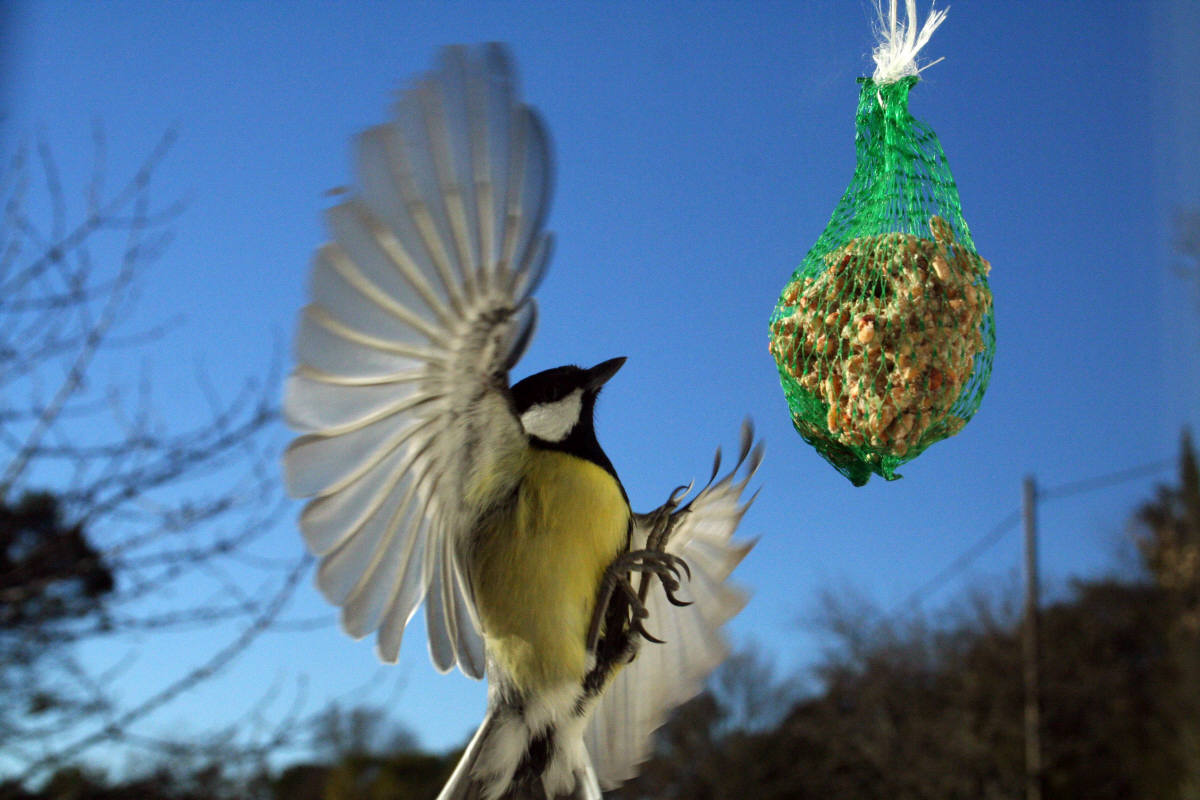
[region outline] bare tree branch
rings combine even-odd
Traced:
[[[33,763],[18,778],[19,782],[29,780],[50,766],[74,758],[89,748],[111,737],[125,735],[130,725],[185,693],[216,674],[227,666],[251,644],[271,623],[292,596],[301,576],[306,573],[312,560],[306,555],[297,561],[282,587],[261,614],[234,640],[208,660],[154,695],[116,717],[112,722],[90,734]]]
[[[228,392],[201,372],[193,388],[208,412],[190,420],[155,414],[153,371],[144,365],[139,376],[118,386],[96,387],[94,374],[105,359],[159,342],[167,321],[134,332],[126,329],[141,278],[163,256],[183,202],[152,206],[149,188],[176,136],[168,131],[129,179],[109,190],[107,138],[98,124],[93,130],[94,161],[82,191],[82,208],[69,197],[48,137],[42,133],[0,167],[0,550],[0,771],[17,772],[16,785],[76,761],[102,740],[168,753],[229,752],[229,730],[200,734],[194,742],[158,737],[140,729],[154,713],[224,670],[266,630],[271,630],[310,562],[254,552],[289,507],[276,477],[277,443],[270,433],[278,414],[275,395],[281,358],[277,352],[268,374]],[[129,659],[110,669],[75,657],[74,646],[89,640],[106,639],[136,655],[145,634],[198,629],[229,631],[229,645],[151,694],[118,699],[111,686]],[[254,707],[254,741],[239,739],[248,758],[264,759],[267,749],[295,735],[296,708],[273,726],[264,711],[278,693],[272,690]]]

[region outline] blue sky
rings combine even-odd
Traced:
[[[127,175],[169,126],[180,134],[152,189],[157,199],[192,198],[165,259],[144,282],[135,322],[185,318],[145,355],[160,409],[181,420],[205,413],[195,366],[228,391],[269,364],[275,340],[290,338],[329,189],[349,181],[348,137],[385,117],[390,95],[447,43],[501,40],[511,44],[527,96],[548,122],[557,156],[557,189],[548,225],[558,236],[555,258],[539,294],[541,327],[518,373],[624,355],[630,360],[605,391],[598,414],[598,433],[638,509],[656,506],[677,483],[706,476],[714,446],[735,447],[739,422],[749,414],[768,443],[760,495],[742,528],[762,540],[735,575],[755,596],[731,630],[737,643],[756,642],[788,669],[812,665],[822,642],[806,624],[821,590],[851,588],[887,609],[901,602],[1018,506],[1026,473],[1049,487],[1174,456],[1181,425],[1200,421],[1200,332],[1185,284],[1168,270],[1171,212],[1200,200],[1197,166],[1197,10],[1187,2],[957,2],[927,50],[938,63],[912,93],[911,111],[940,135],[978,251],[992,262],[998,344],[991,387],[971,425],[902,469],[904,480],[853,488],[793,434],[766,341],[767,317],[791,272],[820,233],[852,173],[856,77],[870,71],[870,9],[860,0],[818,0],[802,3],[450,3],[278,4],[42,3],[15,6],[7,56],[6,153],[25,135],[44,130],[68,185],[89,175],[91,123],[98,118],[108,133],[111,175]],[[265,636],[235,667],[150,720],[145,730],[202,730],[230,719],[271,685],[306,678],[309,707],[369,682],[363,701],[384,703],[432,749],[459,744],[482,716],[483,686],[432,670],[418,629],[407,636],[399,667],[379,669],[370,643],[354,643],[334,629]],[[1156,483],[1148,477],[1042,507],[1043,566],[1048,587],[1113,569],[1127,536],[1126,515]],[[97,663],[139,653],[118,679],[121,695],[133,699],[224,645],[230,631],[96,647]],[[1015,530],[926,602],[934,611],[970,584],[1004,585],[1016,576],[1020,539]],[[298,553],[299,535],[285,523],[259,547],[270,554]],[[307,584],[287,615],[334,614]],[[112,363],[101,378],[118,382],[128,365]]]

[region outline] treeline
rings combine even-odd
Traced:
[[[816,672],[815,688],[802,689],[799,679],[778,679],[764,659],[752,652],[736,655],[719,671],[709,690],[683,707],[658,735],[653,756],[637,779],[609,795],[622,800],[830,800],[982,800],[1024,796],[1023,694],[1019,613],[1003,600],[975,598],[949,623],[932,624],[877,615],[843,599],[826,603],[825,624],[837,643]],[[1185,434],[1177,484],[1163,487],[1132,515],[1141,563],[1136,575],[1075,582],[1066,598],[1043,608],[1041,649],[1043,797],[1097,800],[1193,800],[1200,797],[1200,482],[1194,449]],[[434,798],[459,755],[422,753],[411,734],[388,727],[382,712],[330,710],[313,737],[325,750],[310,762],[233,779],[217,763],[161,768],[122,785],[75,768],[58,771],[37,793],[8,788],[6,797],[40,800],[394,800]]]

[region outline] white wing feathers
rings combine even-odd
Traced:
[[[754,497],[743,502],[741,494],[760,463],[763,445],[753,445],[753,431],[748,422],[743,428],[739,461],[727,475],[706,487],[682,510],[666,549],[686,560],[692,579],[684,581],[680,596],[693,602],[685,607],[671,606],[660,586],[654,586],[647,598],[646,628],[665,643],[642,642],[635,659],[618,673],[600,699],[585,733],[586,747],[593,758],[601,786],[607,791],[636,776],[639,765],[649,757],[653,731],[662,725],[671,710],[699,693],[707,676],[724,660],[728,649],[719,629],[743,608],[747,596],[724,581],[755,543],[732,541],[733,533]],[[651,515],[635,515],[632,549],[644,548]],[[713,468],[714,480],[720,465],[719,450]],[[744,464],[744,476],[734,479]]]
[[[297,366],[286,385],[285,416],[303,434],[290,445],[284,458],[288,490],[295,496],[312,497],[299,521],[308,548],[319,557],[318,585],[329,600],[341,607],[344,628],[357,638],[377,630],[380,657],[395,662],[406,624],[424,599],[432,660],[443,672],[457,663],[469,676],[482,677],[485,659],[469,590],[456,558],[457,541],[469,519],[466,481],[478,473],[477,454],[524,446],[524,435],[505,398],[506,374],[522,353],[535,325],[535,305],[530,296],[548,263],[551,239],[543,230],[552,184],[549,142],[536,113],[519,101],[510,61],[501,45],[442,50],[437,69],[400,95],[392,122],[368,130],[356,140],[357,194],[325,213],[333,241],[319,248],[312,263],[311,304],[304,310],[296,343]]]

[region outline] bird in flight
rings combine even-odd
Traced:
[[[319,560],[317,587],[341,612],[342,626],[355,638],[375,632],[381,659],[396,662],[404,628],[423,602],[432,663],[489,681],[488,709],[439,800],[591,800],[633,776],[650,751],[650,737],[672,708],[693,696],[727,652],[719,629],[744,606],[744,595],[725,581],[752,546],[731,538],[750,501],[741,497],[762,456],[747,422],[735,468],[720,478],[720,450],[707,485],[685,502],[691,487],[674,489],[662,506],[646,514],[632,512],[624,486],[597,440],[593,417],[598,395],[626,360],[613,358],[591,367],[561,366],[508,382],[535,329],[536,305],[532,296],[548,264],[553,237],[543,229],[553,186],[549,138],[538,114],[521,100],[509,54],[501,44],[443,48],[435,68],[401,93],[390,121],[361,133],[355,143],[357,183],[325,215],[332,239],[313,256],[309,305],[303,309],[295,344],[297,365],[286,382],[285,417],[300,433],[283,456],[287,487],[294,496],[310,498],[298,520],[306,545]]]

